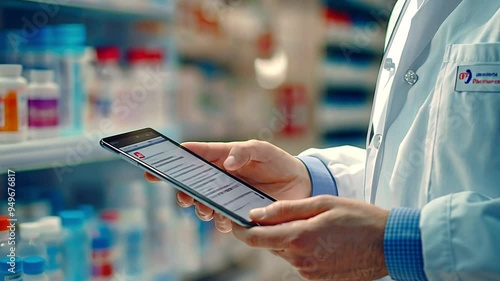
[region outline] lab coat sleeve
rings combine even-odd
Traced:
[[[424,261],[424,270],[429,281],[446,280],[500,280],[500,198],[493,199],[473,192],[460,192],[437,198],[426,205],[421,211],[420,224]]]
[[[325,149],[319,149],[311,148],[299,154],[299,158],[305,156],[314,157],[320,160],[328,169],[333,176],[337,191],[339,196],[361,200],[364,200],[363,187],[364,172],[366,157],[366,150],[350,146],[342,146]],[[306,162],[306,166],[310,169]]]

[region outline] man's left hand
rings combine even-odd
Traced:
[[[236,237],[250,246],[264,248],[281,257],[297,268],[300,275],[309,280],[373,280],[388,275],[383,250],[383,237],[389,211],[359,201],[331,196],[318,196],[310,198],[297,200],[278,201],[264,208],[252,210],[250,215],[253,220],[261,225],[250,228],[243,228],[234,224],[233,232]]]

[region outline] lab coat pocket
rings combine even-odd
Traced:
[[[500,182],[500,50],[500,42],[484,44],[468,44],[450,45],[447,50],[436,87],[437,106],[435,110],[434,145],[432,166],[429,191],[431,199],[450,193],[468,190],[475,191],[494,197],[500,196],[500,188],[491,189]]]

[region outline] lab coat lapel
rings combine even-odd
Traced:
[[[400,113],[407,99],[407,96],[411,86],[404,80],[405,74],[409,69],[417,71],[426,59],[428,55],[430,44],[439,28],[453,10],[460,4],[462,0],[427,0],[417,12],[412,19],[409,35],[405,42],[393,42],[396,44],[405,44],[400,60],[386,105],[385,113],[381,126],[382,134],[386,135],[388,129]],[[370,169],[368,163],[374,163],[373,171],[367,172],[367,175],[372,172],[372,177],[369,177],[370,185],[365,182],[365,198],[369,198],[371,203],[375,202],[375,197],[377,192],[385,146],[385,141],[376,154],[376,155],[367,158],[367,169]],[[366,197],[368,192],[370,197]],[[394,32],[398,32],[397,28]]]
[[[462,0],[429,0],[420,8],[413,18],[407,41],[405,45],[395,77],[394,83],[390,97],[388,107],[389,110],[386,117],[385,132],[392,123],[400,112],[407,98],[408,92],[411,86],[404,80],[405,73],[409,70],[417,71],[428,56],[431,41],[434,37],[439,28],[453,10],[459,5]]]

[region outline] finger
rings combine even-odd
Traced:
[[[194,199],[190,196],[180,191],[178,191],[176,195],[176,200],[179,206],[186,208],[192,206],[194,203]]]
[[[215,212],[214,216],[215,224],[217,230],[223,233],[227,233],[231,232],[232,228],[232,224],[230,220],[223,215],[219,213]]]
[[[276,256],[281,257],[282,257],[282,255],[284,252],[284,250],[269,250],[270,253]]]
[[[208,221],[212,220],[214,213],[214,211],[210,208],[199,202],[196,202],[195,204],[195,208],[197,216],[202,220],[204,221]]]
[[[155,176],[147,172],[145,172],[144,174],[144,178],[145,177],[147,181],[152,182],[157,182],[162,181]]]
[[[293,256],[295,256],[298,254],[294,251],[288,251],[281,249],[269,249],[268,251],[275,256],[279,257],[288,262],[289,263]]]
[[[333,207],[333,202],[336,198],[332,196],[318,196],[305,199],[295,200],[288,200],[278,201],[266,207],[254,209],[250,211],[250,218],[254,221],[262,225],[274,225],[299,220],[307,219],[329,210]]]
[[[269,150],[273,146],[267,146],[265,142],[255,140],[251,140],[245,142],[235,143],[230,151],[228,156],[224,163],[224,168],[229,171],[235,171],[241,168],[251,161],[262,162],[268,159],[269,155]]]
[[[230,143],[213,143],[191,142],[187,142],[182,144],[182,146],[198,155],[208,161],[214,163],[219,166],[222,166],[223,161],[227,158],[232,146]]]
[[[294,246],[291,245],[292,237],[296,237],[301,231],[301,229],[295,221],[290,223],[271,226],[256,226],[249,228],[245,228],[234,223],[232,229],[234,236],[248,245],[252,247],[270,249],[274,250],[279,249],[289,249]]]
[[[347,277],[340,274],[335,273],[335,274],[323,271],[318,269],[316,266],[312,266],[312,267],[304,269],[299,269],[298,272],[301,276],[307,280],[325,281],[330,280],[352,280],[352,276],[348,276],[351,278],[345,278]]]

